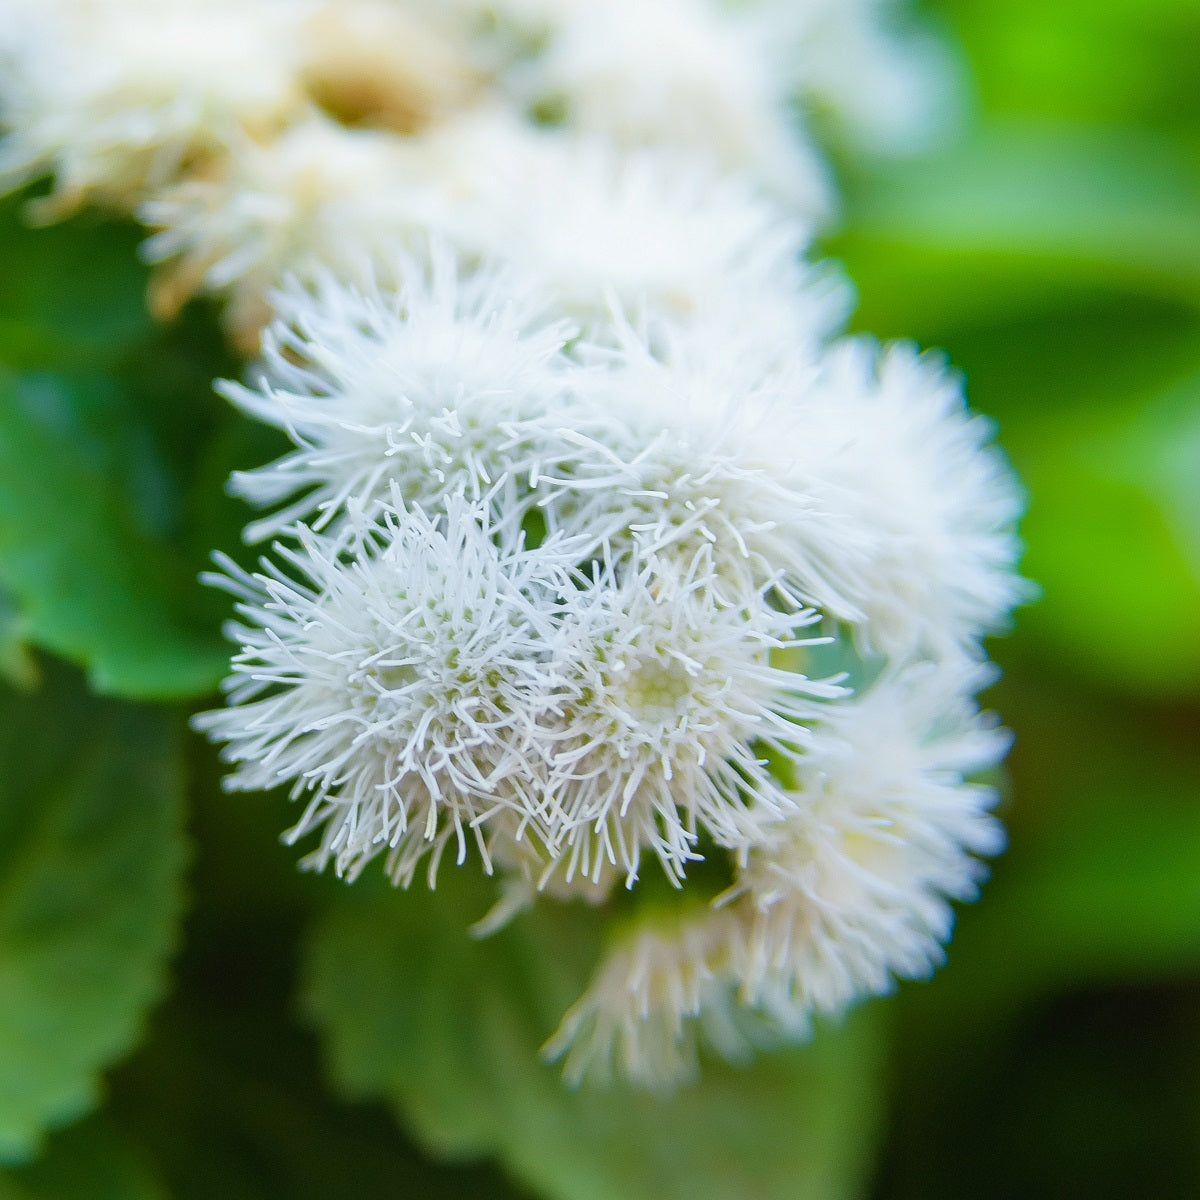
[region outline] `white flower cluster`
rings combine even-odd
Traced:
[[[232,789],[290,788],[303,811],[288,840],[316,839],[307,863],[352,879],[377,858],[398,885],[472,863],[501,881],[501,899],[476,929],[489,934],[533,904],[584,902],[612,911],[613,947],[547,1049],[575,1080],[614,1073],[647,1087],[673,1083],[694,1070],[701,1044],[733,1058],[764,1036],[804,1037],[813,1018],[932,969],[951,930],[951,901],[970,897],[1001,838],[990,790],[971,781],[1001,758],[1006,741],[973,701],[989,676],[980,644],[1018,602],[1015,484],[952,374],[915,350],[836,336],[847,305],[838,277],[805,262],[813,220],[829,209],[828,178],[791,110],[798,98],[886,142],[923,128],[921,51],[888,39],[876,0],[448,0],[11,0],[15,17],[0,46],[10,134],[1,153],[10,183],[52,173],[51,214],[88,200],[134,212],[156,230],[145,251],[160,267],[151,300],[167,316],[198,291],[223,294],[233,335],[262,353],[247,382],[218,385],[229,402],[291,440],[282,459],[235,477],[232,488],[258,509],[247,539],[274,542],[254,575],[225,560],[213,580],[237,598],[236,655],[225,708],[197,719],[233,766]],[[846,89],[845,57],[867,64]]]
[[[227,568],[243,616],[228,708],[200,719],[237,766],[230,785],[258,791],[287,781],[306,808],[291,836],[320,835],[311,863],[353,877],[375,857],[405,886],[424,862],[432,885],[446,849],[506,878],[504,898],[484,926],[490,932],[540,897],[596,903],[664,877],[689,901],[688,920],[639,917],[549,1047],[566,1054],[571,1078],[616,1071],[637,1082],[666,1082],[691,1069],[701,1041],[732,1054],[740,1044],[739,1011],[799,1037],[813,1017],[932,968],[951,929],[950,901],[972,895],[984,856],[1000,846],[991,791],[969,779],[1001,758],[1006,740],[970,701],[987,677],[977,643],[1019,600],[1012,526],[1020,506],[1011,479],[941,364],[902,346],[883,350],[855,340],[754,343],[744,325],[697,327],[654,307],[653,334],[613,315],[600,342],[582,335],[560,301],[506,267],[462,270],[443,246],[406,261],[403,286],[363,291],[328,279],[283,293],[256,380],[222,387],[237,407],[287,433],[294,446],[281,460],[235,478],[236,491],[268,512],[248,534],[285,537],[257,577]]]
[[[803,127],[809,111],[833,111],[859,140],[900,147],[925,127],[930,74],[913,38],[888,29],[880,0],[208,0],[4,0],[0,31],[0,191],[50,174],[55,187],[33,210],[50,220],[89,202],[136,214],[155,231],[145,253],[163,268],[152,295],[157,312],[167,316],[198,291],[229,297],[229,323],[240,344],[252,350],[271,313],[270,293],[287,279],[328,271],[357,283],[394,281],[394,251],[435,231],[473,262],[518,256],[568,303],[596,310],[610,287],[626,303],[647,295],[679,309],[720,300],[729,270],[744,259],[763,285],[779,261],[804,248],[812,221],[829,215],[833,202],[826,168]],[[797,290],[753,290],[758,316],[796,305]],[[781,223],[755,189],[782,200],[799,222]],[[843,61],[869,64],[846,89]]]

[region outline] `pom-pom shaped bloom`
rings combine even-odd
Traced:
[[[230,293],[229,324],[241,340],[251,348],[272,314],[271,292],[289,277],[308,279],[324,274],[365,286],[375,281],[397,283],[396,265],[405,262],[404,248],[423,241],[453,218],[437,169],[429,163],[418,140],[404,141],[377,131],[349,129],[314,116],[269,143],[242,141],[208,171],[196,175],[141,206],[142,219],[158,230],[145,245],[148,260],[168,264],[159,275],[152,298],[160,315],[169,316],[195,291]]]
[[[224,562],[226,575],[213,578],[238,597],[241,620],[230,632],[241,645],[228,686],[230,707],[197,718],[198,727],[225,744],[224,757],[237,766],[227,783],[237,790],[264,790],[287,783],[307,805],[289,840],[320,830],[320,847],[308,860],[319,869],[332,862],[339,873],[353,878],[373,857],[386,852],[392,878],[406,883],[425,853],[433,852],[432,874],[447,843],[455,840],[461,860],[472,837],[488,863],[483,823],[491,812],[516,811],[526,823],[537,813],[541,748],[536,729],[557,706],[551,602],[564,564],[553,545],[526,551],[518,539],[494,541],[485,510],[459,500],[437,518],[396,504],[369,518],[359,513],[334,537],[300,530],[298,548],[277,547],[278,558],[253,577]]]
[[[245,136],[266,134],[294,115],[305,102],[297,80],[294,32],[305,0],[47,0],[39,6],[19,1],[15,7],[26,28],[21,50],[0,89],[8,135],[0,152],[0,182],[12,187],[46,172],[55,175],[56,192],[43,212],[54,216],[88,200],[131,209],[148,189],[167,183],[183,168]]]
[[[569,531],[587,529],[610,544],[617,555],[626,550],[689,562],[701,546],[711,549],[718,591],[739,599],[774,587],[843,618],[858,614],[848,593],[857,583],[865,557],[865,537],[855,523],[838,515],[847,503],[819,461],[805,452],[806,427],[794,394],[815,382],[820,358],[796,344],[785,368],[776,348],[740,340],[734,332],[721,342],[686,326],[661,324],[657,346],[620,321],[613,326],[613,348],[589,355],[595,368],[576,383],[578,415],[573,426],[552,431],[559,444],[545,459],[560,464],[561,476],[541,482],[549,525]]]
[[[262,508],[302,492],[289,508],[248,528],[253,541],[278,532],[296,517],[311,518],[318,530],[341,516],[351,497],[367,506],[396,488],[406,503],[434,512],[445,496],[465,496],[475,502],[494,492],[494,510],[511,524],[523,515],[517,485],[540,470],[542,446],[523,429],[532,418],[544,419],[560,405],[566,369],[563,347],[575,334],[569,323],[546,318],[544,305],[505,269],[462,274],[446,248],[437,246],[427,260],[407,259],[397,272],[406,280],[397,292],[352,289],[325,277],[314,291],[295,285],[276,299],[279,317],[265,339],[264,367],[255,388],[225,383],[223,393],[248,414],[289,433],[297,448],[274,464],[233,478],[235,490]]]
[[[670,914],[652,913],[620,937],[604,959],[586,992],[570,1009],[543,1051],[548,1059],[564,1059],[564,1076],[575,1085],[587,1080],[603,1083],[616,1078],[658,1091],[682,1083],[696,1074],[700,1043],[710,1044],[732,1059],[743,1056],[745,1040],[734,1017],[730,971],[740,955],[742,933],[735,913],[701,908]]]
[[[701,548],[689,564],[650,558],[597,568],[595,580],[564,600],[562,639],[572,647],[563,657],[576,671],[553,755],[549,836],[553,872],[596,879],[613,865],[625,872],[630,886],[637,878],[643,851],[655,853],[668,879],[680,883],[690,862],[704,857],[698,848],[702,838],[732,850],[744,850],[760,836],[762,825],[781,818],[790,804],[763,759],[769,750],[788,758],[800,753],[828,701],[842,694],[836,681],[816,681],[772,664],[773,653],[821,640],[803,636],[817,615],[807,611],[781,613],[756,596],[734,606],[721,600],[711,554]]]
[[[988,676],[974,663],[926,664],[888,671],[854,701],[830,707],[821,735],[799,766],[795,809],[752,855],[737,887],[754,915],[742,969],[745,992],[785,1024],[803,1033],[813,1012],[837,1013],[860,996],[888,991],[897,979],[927,975],[939,961],[954,919],[949,901],[973,898],[984,869],[976,856],[995,854],[1004,842],[1000,825],[989,813],[997,797],[990,788],[968,782],[970,777],[995,765],[1008,747],[1008,737],[978,713],[968,696]]]
[[[821,474],[838,493],[838,511],[859,531],[868,559],[852,599],[862,614],[855,631],[864,648],[901,659],[915,655],[952,653],[1001,623],[1026,592],[1013,569],[1020,550],[1014,530],[1023,502],[1005,459],[991,446],[992,424],[966,410],[960,382],[937,357],[924,356],[901,344],[881,350],[867,341],[844,341],[827,354],[820,377],[795,392],[802,422],[792,433],[808,470]]]

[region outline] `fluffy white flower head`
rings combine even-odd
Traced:
[[[406,258],[397,271],[405,281],[397,291],[357,290],[325,277],[314,291],[297,285],[276,297],[278,317],[265,339],[264,365],[254,388],[225,383],[221,391],[249,415],[289,433],[297,448],[275,464],[234,478],[234,490],[264,508],[301,492],[290,507],[249,527],[252,540],[276,534],[296,517],[311,519],[318,530],[342,517],[351,498],[368,505],[395,488],[407,503],[434,512],[445,496],[464,496],[477,503],[495,489],[497,519],[520,521],[519,482],[538,471],[539,445],[520,431],[531,418],[543,419],[560,406],[567,366],[562,349],[575,333],[569,323],[546,318],[544,305],[506,269],[462,273],[445,247],[435,246],[426,259]]]
[[[778,613],[757,597],[735,608],[720,601],[711,555],[701,549],[688,565],[652,558],[597,569],[597,579],[566,600],[562,634],[572,647],[565,657],[577,671],[554,754],[549,842],[556,868],[569,880],[577,875],[596,878],[613,866],[624,872],[630,885],[637,879],[643,852],[653,852],[668,879],[680,884],[690,863],[703,857],[698,847],[703,836],[730,850],[745,850],[760,834],[762,825],[778,819],[791,807],[762,758],[767,746],[784,756],[797,755],[809,740],[809,726],[820,719],[826,702],[841,694],[836,682],[816,681],[772,665],[772,652],[808,643],[803,631],[814,619],[812,612]]]
[[[380,514],[356,515],[338,536],[325,537],[300,529],[298,548],[276,547],[281,566],[264,559],[263,572],[252,577],[226,562],[227,575],[214,579],[238,596],[241,621],[230,632],[241,645],[228,686],[230,707],[199,717],[198,727],[225,744],[224,757],[237,766],[227,783],[237,790],[266,790],[286,783],[307,805],[289,840],[320,830],[320,846],[309,862],[353,878],[376,855],[387,852],[391,876],[406,884],[424,855],[433,852],[432,873],[447,842],[456,841],[460,862],[472,836],[489,866],[482,824],[492,812],[517,810],[529,821],[539,802],[535,787],[541,756],[537,724],[557,704],[545,589],[554,590],[563,566],[552,547],[526,552],[518,540],[497,546],[485,510],[457,500],[438,518],[394,504]]]
[[[799,445],[806,434],[793,395],[817,378],[819,357],[795,343],[787,370],[772,361],[777,348],[739,341],[735,333],[718,342],[705,329],[660,322],[656,347],[624,322],[613,328],[614,348],[591,355],[597,369],[580,378],[578,414],[572,427],[556,430],[562,445],[548,458],[561,464],[562,477],[547,481],[545,505],[551,528],[587,529],[611,543],[615,554],[627,549],[688,562],[701,546],[710,549],[718,578],[715,586],[738,599],[775,587],[840,617],[858,612],[847,594],[863,563],[862,535],[852,522],[839,518],[842,497]]]

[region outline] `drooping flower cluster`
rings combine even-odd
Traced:
[[[805,261],[814,223],[830,210],[829,180],[792,107],[832,110],[867,139],[906,141],[923,126],[925,46],[888,37],[877,0],[449,0],[213,0],[17,0],[0,51],[10,132],[0,168],[12,183],[52,174],[49,214],[92,201],[134,213],[155,230],[145,254],[159,266],[151,299],[164,317],[201,291],[225,296],[232,335],[261,354],[244,382],[218,385],[231,404],[291,439],[283,458],[234,477],[232,488],[259,510],[246,537],[272,544],[254,575],[226,560],[212,579],[238,602],[228,706],[197,721],[224,749],[233,789],[289,787],[302,812],[288,840],[314,842],[306,863],[352,880],[376,859],[398,885],[461,867],[497,876],[500,899],[475,929],[489,934],[537,903],[589,903],[612,911],[612,948],[546,1048],[575,1080],[612,1073],[654,1087],[688,1075],[703,1044],[733,1058],[764,1037],[805,1037],[814,1018],[933,968],[952,927],[951,901],[969,898],[1000,839],[992,791],[971,780],[1003,756],[1005,739],[973,701],[989,676],[980,643],[1021,599],[1014,528],[1020,497],[983,421],[966,411],[959,382],[934,357],[836,336],[847,306],[838,276]],[[657,879],[679,902],[637,904]],[[847,90],[844,55],[872,66]]]

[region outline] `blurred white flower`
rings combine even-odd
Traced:
[[[57,216],[87,201],[132,209],[146,190],[166,183],[242,138],[269,134],[300,111],[305,101],[298,83],[294,32],[305,0],[48,0],[38,4],[14,0],[14,20],[24,28],[21,43],[0,84],[0,104],[8,132],[0,149],[0,186],[13,187],[46,173],[54,176],[55,192],[41,207],[42,216]]]
[[[962,111],[960,71],[948,43],[922,24],[904,0],[746,0],[746,6],[767,33],[760,42],[773,76],[789,81],[796,95],[808,110],[832,120],[840,136],[859,149],[874,153],[905,154],[927,150],[955,128]]]
[[[985,871],[977,856],[995,854],[1003,847],[1003,831],[990,812],[997,798],[993,790],[967,780],[997,764],[1010,739],[978,711],[969,696],[990,677],[979,665],[961,661],[890,670],[853,701],[829,707],[820,735],[798,766],[794,811],[752,854],[735,890],[753,914],[741,970],[744,995],[800,1035],[806,1033],[813,1013],[838,1013],[859,997],[891,991],[896,979],[926,976],[941,960],[954,920],[950,901],[973,899]]]
[[[730,323],[758,324],[771,309],[779,314],[772,328],[778,332],[791,320],[799,340],[841,316],[842,303],[827,287],[827,273],[816,273],[802,260],[811,240],[811,227],[770,202],[745,178],[714,173],[702,160],[674,149],[649,148],[621,153],[604,140],[557,131],[514,131],[482,140],[480,177],[485,190],[479,204],[477,245],[508,256],[583,322],[605,324],[614,305],[636,318],[663,315],[679,320],[699,320],[716,311]]]
[[[225,156],[141,205],[138,215],[157,231],[145,246],[148,259],[164,265],[155,285],[156,308],[167,316],[196,291],[229,293],[231,327],[250,347],[271,316],[271,293],[289,275],[312,278],[319,270],[358,285],[403,283],[397,264],[432,233],[454,248],[465,263],[508,260],[594,336],[603,336],[615,306],[646,322],[681,321],[737,337],[737,330],[753,331],[760,342],[805,343],[822,337],[842,319],[848,304],[832,272],[803,263],[811,232],[738,179],[716,175],[696,158],[654,148],[623,156],[602,140],[532,129],[500,109],[469,110],[406,139],[376,130],[351,129],[312,115],[271,142],[239,141]]]
[[[301,70],[304,87],[324,111],[349,124],[364,124],[413,134],[475,101],[483,88],[466,30],[442,11],[442,5],[424,0],[309,0],[312,10],[300,26]]]
[[[196,726],[224,745],[223,757],[237,768],[226,782],[230,789],[256,791],[287,784],[306,807],[288,841],[320,831],[320,846],[308,861],[319,870],[332,862],[339,874],[353,879],[371,859],[386,852],[391,877],[406,884],[423,856],[432,853],[431,878],[447,844],[454,843],[461,863],[472,840],[489,870],[485,823],[494,812],[516,812],[521,823],[536,821],[542,800],[538,784],[545,752],[538,724],[558,706],[551,598],[568,562],[553,545],[526,551],[517,537],[494,540],[486,510],[457,500],[436,518],[395,503],[380,518],[355,514],[336,537],[298,529],[299,548],[276,547],[278,562],[264,559],[261,573],[250,576],[225,559],[225,574],[209,578],[238,597],[241,620],[229,632],[241,646],[228,685],[229,707],[197,717]]]
[[[565,1078],[575,1086],[585,1081],[607,1084],[615,1078],[654,1090],[666,1090],[696,1075],[700,1043],[709,1042],[731,1058],[742,1057],[743,1043],[732,1012],[729,970],[738,955],[742,933],[733,912],[701,909],[681,914],[651,914],[626,932],[605,956],[585,993],[569,1010],[542,1053],[551,1060],[563,1059]]]
[[[601,2],[564,4],[548,22],[540,50],[510,76],[510,85],[537,110],[559,109],[555,116],[572,129],[599,134],[624,147],[656,145],[686,149],[710,159],[724,171],[741,173],[767,186],[798,213],[815,220],[828,215],[833,203],[826,170],[787,105],[788,84],[768,68],[773,60],[766,42],[770,27],[744,10],[728,7],[714,0],[605,0]]]
[[[163,265],[151,296],[160,315],[169,316],[196,291],[229,292],[228,322],[239,339],[251,349],[272,314],[271,293],[289,277],[309,280],[328,274],[350,284],[399,283],[398,267],[406,262],[405,249],[422,243],[454,219],[437,168],[426,159],[419,139],[401,140],[382,132],[349,129],[314,115],[269,143],[242,140],[208,171],[198,173],[141,205],[139,216],[157,231],[144,246],[147,259]]]
[[[291,506],[248,527],[247,536],[256,541],[277,533],[299,516],[320,529],[342,516],[351,500],[368,507],[396,487],[405,502],[434,512],[449,495],[479,501],[496,489],[495,519],[511,525],[524,515],[518,486],[542,469],[542,447],[523,430],[561,408],[567,363],[562,350],[575,333],[569,322],[548,318],[545,305],[506,269],[463,273],[445,246],[434,246],[426,261],[404,257],[399,291],[357,290],[325,277],[314,290],[296,285],[276,297],[277,320],[266,335],[263,365],[253,388],[227,382],[218,389],[247,414],[287,432],[297,447],[276,463],[234,477],[233,489],[261,508],[300,494]]]

